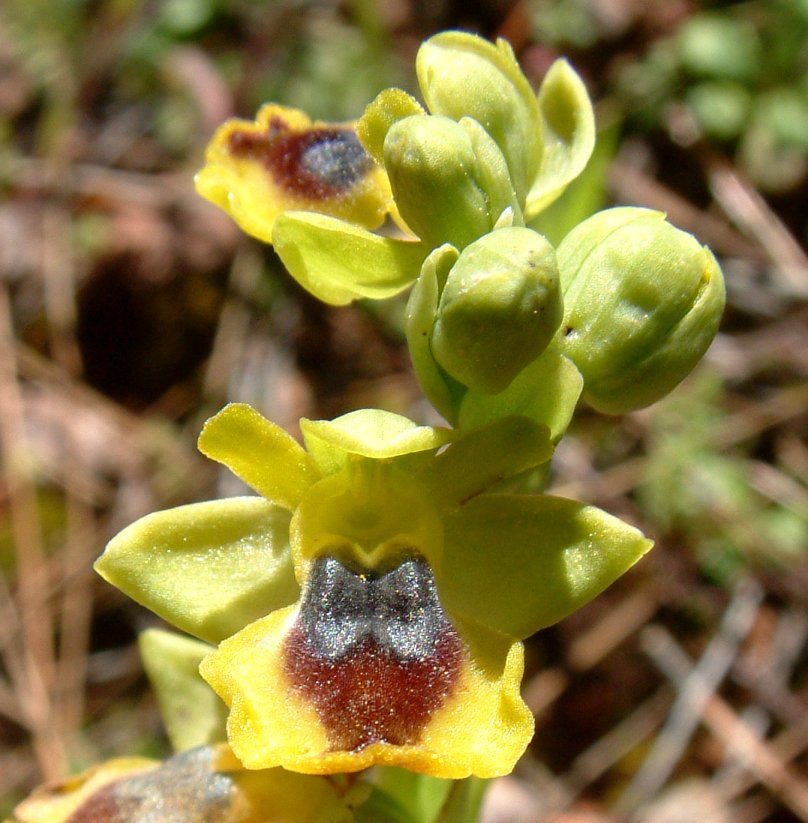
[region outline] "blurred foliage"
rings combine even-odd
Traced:
[[[665,544],[692,546],[702,571],[718,584],[729,585],[750,568],[784,571],[803,559],[808,545],[808,496],[782,494],[790,486],[799,491],[799,480],[776,456],[766,465],[755,454],[755,439],[729,449],[721,448],[722,432],[727,423],[727,411],[723,404],[725,386],[718,375],[705,369],[660,403],[653,416],[648,434],[648,459],[643,479],[637,490],[638,501]],[[772,491],[776,487],[781,491],[779,496]]]
[[[540,229],[554,240],[615,196],[613,160],[638,155],[643,180],[687,203],[697,226],[702,216],[731,225],[710,193],[707,166],[717,156],[766,190],[770,211],[793,230],[805,232],[808,172],[808,0],[676,0],[642,4],[632,0],[350,0],[1,0],[0,13],[0,286],[8,291],[19,350],[27,355],[19,382],[30,449],[31,511],[24,513],[9,497],[10,481],[0,476],[0,568],[15,591],[21,519],[32,518],[42,537],[49,589],[35,606],[64,645],[62,600],[72,596],[88,606],[86,639],[73,622],[73,679],[59,680],[53,711],[78,688],[81,708],[59,727],[73,767],[124,752],[164,753],[159,726],[132,643],[145,618],[77,569],[88,568],[112,530],[142,512],[224,492],[192,449],[202,419],[229,397],[256,401],[271,417],[331,417],[362,405],[376,405],[423,417],[404,351],[399,301],[328,311],[299,292],[268,249],[243,241],[191,195],[191,179],[211,132],[228,115],[252,117],[262,102],[291,103],[322,119],[352,119],[382,87],[415,85],[407,67],[418,42],[439,28],[458,26],[511,37],[535,85],[557,54],[566,53],[599,102],[599,151],[583,177],[542,218]],[[584,414],[567,451],[556,462],[559,483],[585,482],[655,534],[660,544],[625,587],[606,594],[589,612],[531,641],[528,676],[564,673],[570,685],[558,704],[539,715],[541,763],[529,764],[525,774],[563,767],[638,705],[642,687],[662,682],[628,640],[605,662],[580,671],[568,665],[576,635],[610,623],[612,605],[651,579],[672,626],[693,601],[712,604],[698,646],[718,622],[728,585],[742,573],[759,574],[788,609],[806,609],[808,459],[805,405],[785,409],[742,438],[726,434],[740,417],[755,420],[773,393],[807,379],[805,294],[784,288],[769,249],[747,233],[743,247],[726,243],[729,304],[723,340],[709,366],[656,408],[622,421]],[[0,740],[4,761],[0,813],[40,778],[50,739],[16,707],[5,656],[0,671]],[[626,760],[582,791],[600,808],[607,807],[626,778]],[[691,746],[682,773],[712,773],[717,744]],[[59,315],[49,291],[55,285],[75,303]],[[78,349],[77,366],[59,354],[65,339]],[[19,634],[8,630],[3,654],[23,646]],[[792,689],[805,700],[804,658]],[[647,202],[648,187],[634,192],[641,203],[665,209],[665,202]],[[19,706],[36,691],[21,680]]]
[[[804,182],[808,166],[808,4],[803,0],[751,0],[741,3],[705,5],[705,9],[685,18],[675,32],[654,42],[644,58],[626,67],[616,79],[616,88],[641,123],[663,123],[672,116],[675,104],[682,104],[693,119],[697,133],[734,153],[736,161],[754,183],[769,192],[785,192]]]

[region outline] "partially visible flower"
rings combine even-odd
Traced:
[[[225,745],[192,749],[162,762],[143,758],[124,758],[112,760],[62,782],[41,787],[17,807],[8,823],[168,823],[173,820],[188,823],[316,823],[325,819],[333,823],[346,823],[353,819],[349,809],[330,781],[276,769],[247,773]]]
[[[311,211],[335,216],[368,228],[376,228],[383,222],[393,202],[386,174],[365,150],[357,138],[352,124],[313,122],[300,110],[268,103],[260,109],[254,122],[237,119],[228,120],[217,130],[206,151],[206,164],[194,179],[199,193],[228,213],[244,231],[271,244],[274,221],[282,212],[295,210]]]
[[[230,707],[227,733],[234,752],[248,769],[284,768],[319,774],[356,771],[375,764],[399,766],[440,777],[493,776],[509,772],[532,736],[533,718],[518,694],[524,660],[521,639],[558,620],[596,595],[651,547],[637,530],[593,507],[554,497],[495,493],[495,485],[545,463],[553,453],[548,428],[513,416],[465,434],[419,426],[392,413],[365,409],[332,421],[300,421],[308,451],[248,406],[233,403],[205,424],[199,449],[227,466],[267,499],[247,497],[192,505],[146,516],[113,539],[96,565],[103,577],[182,628],[220,646],[202,662],[201,674]],[[288,587],[293,572],[299,586],[297,593]]]

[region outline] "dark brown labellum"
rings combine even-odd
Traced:
[[[303,594],[298,618],[283,647],[284,668],[294,687],[314,704],[334,750],[355,751],[376,741],[400,745],[415,744],[430,718],[448,697],[458,679],[463,661],[463,643],[439,603],[433,571],[423,559],[414,557],[381,574],[347,566],[336,558],[325,556],[315,560]]]

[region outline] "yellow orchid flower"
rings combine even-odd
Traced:
[[[267,103],[259,111],[255,120],[230,119],[218,128],[207,148],[204,167],[194,178],[198,192],[230,215],[245,232],[270,244],[276,218],[285,211],[311,211],[333,216],[370,229],[379,227],[392,207],[392,196],[386,174],[364,149],[356,136],[352,123],[313,122],[301,110]]]

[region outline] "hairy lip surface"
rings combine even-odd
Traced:
[[[433,572],[423,559],[411,558],[383,574],[365,573],[347,567],[336,558],[325,556],[316,560],[303,594],[299,615],[284,644],[284,670],[296,690],[312,702],[322,722],[333,750],[357,751],[377,741],[401,746],[417,742],[425,725],[450,694],[460,674],[464,648],[458,635],[439,603]]]

